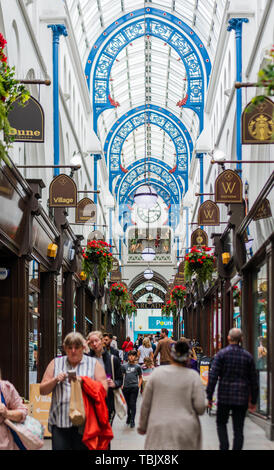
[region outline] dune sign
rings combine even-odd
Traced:
[[[34,98],[31,95],[29,99],[23,106],[19,102],[19,98],[12,103],[12,107],[8,114],[8,118],[10,125],[9,136],[11,136],[15,142],[27,142],[44,143],[44,113],[43,109],[38,101]]]

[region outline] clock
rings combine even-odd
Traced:
[[[159,204],[157,203],[153,208],[149,209],[138,208],[137,211],[138,216],[145,222],[151,222],[149,223],[155,222],[160,218],[161,214],[161,209]]]

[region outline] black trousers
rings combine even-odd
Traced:
[[[128,410],[128,419],[129,417],[131,421],[135,421],[136,409],[136,405],[138,394],[139,389],[138,386],[137,387],[127,388],[123,388],[123,393],[127,404]]]
[[[230,410],[232,410],[233,436],[233,450],[241,450],[243,446],[244,437],[243,432],[245,416],[246,416],[247,406],[240,406],[232,405],[218,404],[217,411],[217,417],[216,421],[217,425],[217,431],[219,439],[220,446],[220,450],[229,450],[229,443],[227,429],[227,425],[229,417]]]
[[[82,443],[82,435],[78,433],[78,428],[74,426],[69,428],[60,428],[56,426],[52,426],[52,450],[90,450]]]

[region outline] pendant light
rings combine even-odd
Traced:
[[[146,247],[142,252],[142,257],[144,261],[149,262],[154,260],[156,254],[154,249],[149,247]]]
[[[153,284],[148,283],[148,285],[147,283],[145,287],[147,291],[152,291],[154,287]]]
[[[148,280],[152,279],[154,275],[153,271],[150,269],[148,269],[144,271],[144,278]]]

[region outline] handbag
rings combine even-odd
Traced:
[[[71,380],[71,394],[70,398],[69,417],[73,425],[79,427],[83,425],[84,425],[86,419],[85,410],[82,393],[81,383],[77,380],[73,380],[72,382]]]
[[[12,421],[8,419],[5,419],[4,422],[9,428],[16,444],[20,450],[37,450],[42,448],[44,444],[43,437],[44,439],[44,428],[40,422],[36,419],[28,415],[23,423],[19,423]],[[1,400],[6,407],[6,403],[2,391],[1,393]]]
[[[127,414],[127,405],[121,388],[119,387],[120,388],[113,389],[114,399],[114,405],[115,411],[119,419],[123,419]],[[114,359],[112,354],[111,356],[112,376],[112,380],[115,381],[114,366]]]

